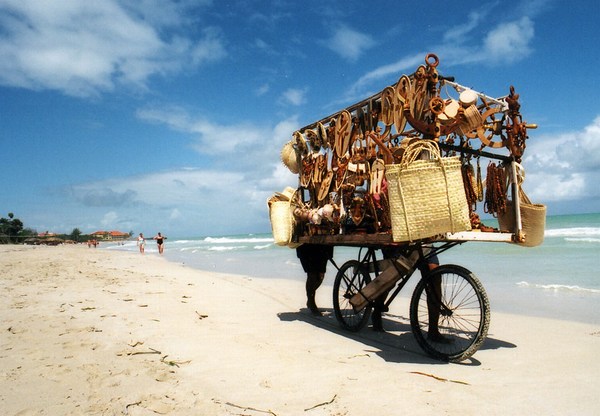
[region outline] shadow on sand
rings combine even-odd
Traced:
[[[418,344],[412,333],[409,318],[391,314],[384,314],[383,321],[384,332],[373,331],[370,324],[358,332],[351,332],[340,327],[335,317],[333,309],[322,308],[323,316],[313,316],[307,308],[296,312],[283,312],[278,314],[279,320],[288,322],[295,321],[301,321],[330,332],[364,344],[370,348],[364,351],[376,354],[386,361],[400,363],[443,364],[448,364],[427,355]],[[516,345],[508,342],[488,337],[478,350],[485,350],[505,348],[515,348]],[[481,362],[472,357],[457,365],[480,366]]]

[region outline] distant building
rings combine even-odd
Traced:
[[[96,231],[96,232],[89,234],[94,238],[98,240],[107,241],[120,241],[128,239],[131,235],[128,233],[117,231]]]

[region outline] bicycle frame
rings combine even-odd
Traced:
[[[399,280],[395,284],[395,289],[389,294],[381,305],[387,310],[391,304],[410,279],[417,269],[424,270],[423,265],[427,264],[429,259],[438,254],[446,251],[455,246],[464,243],[461,241],[452,241],[443,243],[431,250],[426,255],[422,243],[418,243],[411,246],[410,245],[400,248],[409,256],[415,249],[419,254],[419,258],[412,268],[407,272],[400,270],[395,262],[391,262],[397,270],[400,276]],[[358,261],[370,274],[372,266],[375,279],[381,272],[377,258],[376,251],[386,248],[384,246],[368,246],[359,248]],[[363,297],[368,298],[362,292],[362,290],[354,285],[353,282],[347,282],[357,290]],[[338,272],[340,269],[335,261],[331,257],[329,260]],[[375,307],[376,300],[369,301],[370,306]],[[366,253],[362,255],[363,249],[366,249]]]

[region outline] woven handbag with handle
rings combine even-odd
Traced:
[[[270,197],[267,201],[273,237],[275,244],[282,246],[290,246],[294,244],[292,242],[295,222],[293,212],[296,206],[297,191],[289,187],[282,193],[277,193]]]
[[[410,144],[405,151],[400,164],[386,166],[386,174],[392,224],[392,237],[394,242],[412,241],[426,238],[445,233],[471,230],[468,206],[461,173],[461,163],[458,157],[442,158],[437,143],[432,140],[417,140]],[[429,153],[429,159],[420,159],[425,151]]]
[[[528,247],[533,247],[541,245],[544,239],[546,216],[546,206],[542,204],[533,204],[523,190],[519,183],[520,214],[524,241],[517,244]],[[507,230],[512,232],[516,231],[514,203],[509,200],[504,213],[498,215],[498,222],[501,230]]]

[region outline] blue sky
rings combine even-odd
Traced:
[[[531,131],[523,163],[527,174],[524,187],[532,201],[546,203],[549,214],[600,212],[600,105],[598,99],[600,56],[598,49],[600,7],[597,1],[467,1],[461,2],[335,1],[87,0],[0,0],[0,217],[12,212],[28,226],[39,231],[69,232],[76,227],[85,233],[105,229],[183,236],[219,235],[270,231],[265,199],[274,192],[298,181],[279,161],[280,149],[296,129],[339,110],[396,82],[402,74],[412,73],[430,51],[440,57],[440,73],[455,76],[457,82],[496,97],[506,95],[511,84],[520,95],[523,119],[540,127]]]

